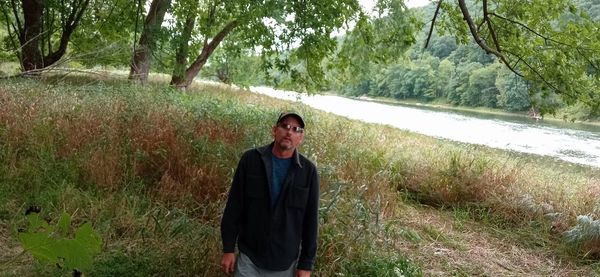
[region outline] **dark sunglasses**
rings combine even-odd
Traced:
[[[302,127],[298,126],[294,126],[287,124],[280,124],[277,126],[287,131],[290,130],[291,130],[296,133],[303,133],[304,131],[304,129]]]

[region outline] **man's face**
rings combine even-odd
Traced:
[[[287,151],[292,150],[299,146],[302,142],[304,138],[304,133],[302,129],[299,129],[303,132],[298,132],[297,127],[301,127],[300,123],[296,118],[292,116],[288,116],[283,119],[280,123],[272,128],[272,134],[274,138],[275,143],[275,147],[283,151]],[[291,127],[288,129],[285,127]]]

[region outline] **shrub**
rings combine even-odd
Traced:
[[[587,257],[600,258],[600,220],[596,219],[589,215],[579,215],[577,218],[577,224],[571,229],[565,232],[565,237],[568,243],[575,249],[582,253]]]

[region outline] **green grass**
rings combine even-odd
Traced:
[[[0,62],[0,77],[5,76],[11,76],[15,75],[19,73],[19,63],[17,62]]]
[[[218,275],[220,253],[219,222],[231,176],[241,153],[246,149],[268,143],[270,127],[280,110],[295,109],[306,116],[307,135],[301,151],[318,164],[321,178],[320,240],[315,276],[394,276],[399,270],[406,276],[420,276],[427,265],[411,261],[418,253],[398,253],[399,240],[417,245],[429,242],[443,243],[464,251],[466,242],[458,241],[436,226],[418,228],[403,226],[402,217],[409,208],[425,204],[453,214],[455,228],[468,230],[475,221],[524,244],[538,232],[551,242],[527,247],[551,247],[560,257],[561,233],[576,225],[576,215],[587,214],[598,217],[597,202],[600,191],[597,171],[538,157],[443,141],[379,125],[361,123],[315,110],[301,104],[286,102],[225,87],[197,84],[185,92],[176,91],[157,80],[142,88],[117,77],[56,76],[40,80],[18,79],[5,80],[0,90],[0,187],[0,227],[8,231],[7,241],[15,241],[17,230],[26,224],[24,210],[31,205],[41,206],[43,218],[54,219],[64,211],[72,215],[75,225],[89,220],[104,239],[103,251],[96,258],[91,276],[122,275]],[[25,258],[17,261],[19,274],[48,275],[60,274],[59,270],[38,265]],[[562,216],[550,221],[545,215],[549,206]],[[11,258],[0,255],[0,272],[5,271],[3,259]],[[15,247],[0,244],[0,252]],[[462,275],[466,269],[458,268],[453,274]]]

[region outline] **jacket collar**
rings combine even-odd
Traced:
[[[272,154],[272,150],[274,143],[275,142],[270,143],[270,144],[257,148],[257,151],[262,155],[260,156],[266,157],[268,156],[270,161],[270,157],[274,154]],[[298,167],[302,168],[302,165],[300,161],[300,155],[297,150],[296,148],[292,156],[293,161]]]

